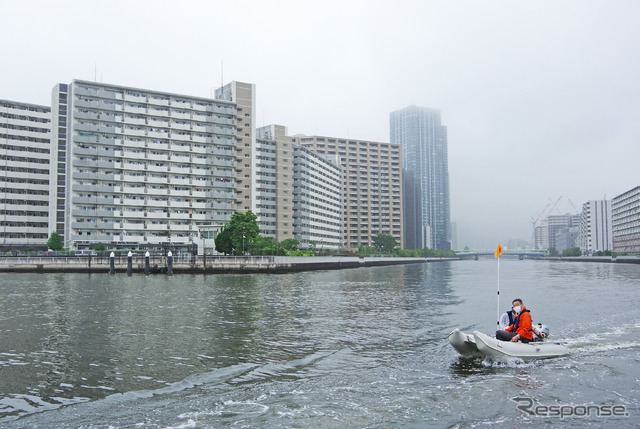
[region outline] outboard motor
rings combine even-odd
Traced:
[[[539,324],[533,329],[534,337],[534,341],[543,341],[543,338],[541,338],[540,334],[543,333],[546,335],[545,339],[549,337],[550,333],[550,332],[549,328],[545,325],[541,323],[537,323]]]

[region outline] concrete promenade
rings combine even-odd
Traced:
[[[352,268],[458,260],[460,258],[411,258],[343,256],[329,257],[241,256],[205,256],[178,255],[173,257],[173,274],[196,273],[275,273]],[[74,272],[110,273],[110,258],[105,256],[81,257],[0,257],[0,272],[33,272],[37,273]],[[168,273],[168,258],[164,256],[149,256],[149,274]],[[114,261],[115,274],[128,274],[128,256],[115,256]],[[145,256],[135,255],[132,259],[132,273],[145,273]]]

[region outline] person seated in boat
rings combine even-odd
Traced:
[[[512,307],[511,309],[504,313],[501,318],[499,324],[500,322],[500,329],[503,330],[512,325],[515,318],[515,313]]]
[[[498,340],[515,342],[519,341],[526,343],[533,341],[532,320],[530,312],[523,304],[521,299],[517,298],[512,301],[512,307],[516,315],[514,322],[508,327],[503,330],[496,331],[496,337]]]

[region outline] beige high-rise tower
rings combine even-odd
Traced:
[[[216,90],[216,99],[230,101],[237,105],[237,121],[236,125],[237,133],[237,163],[236,167],[237,179],[237,198],[234,205],[234,210],[245,212],[252,209],[255,205],[251,189],[255,189],[255,179],[252,173],[252,166],[255,161],[255,125],[254,121],[255,107],[255,84],[246,83],[234,81]]]
[[[318,154],[302,146],[293,143],[284,126],[278,125],[271,125],[257,129],[257,145],[254,151],[256,155],[255,174],[256,186],[254,193],[256,204],[255,208],[262,234],[273,237],[277,243],[292,238],[299,240],[301,249],[336,250],[342,246],[342,172],[335,155],[330,157]]]

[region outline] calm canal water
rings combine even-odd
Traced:
[[[0,274],[0,427],[171,428],[248,427],[520,427],[638,427],[640,419],[640,265],[511,260],[500,259],[501,310],[507,310],[513,297],[521,297],[537,322],[548,324],[553,339],[569,342],[571,357],[530,363],[516,360],[492,361],[459,358],[446,337],[454,327],[491,333],[495,330],[498,265],[495,259],[274,275],[144,276],[68,274]],[[564,406],[564,418],[540,411],[532,416],[517,408],[516,396],[542,407]],[[624,417],[597,416],[594,407],[623,407]],[[589,416],[566,415],[580,412],[591,405]]]

